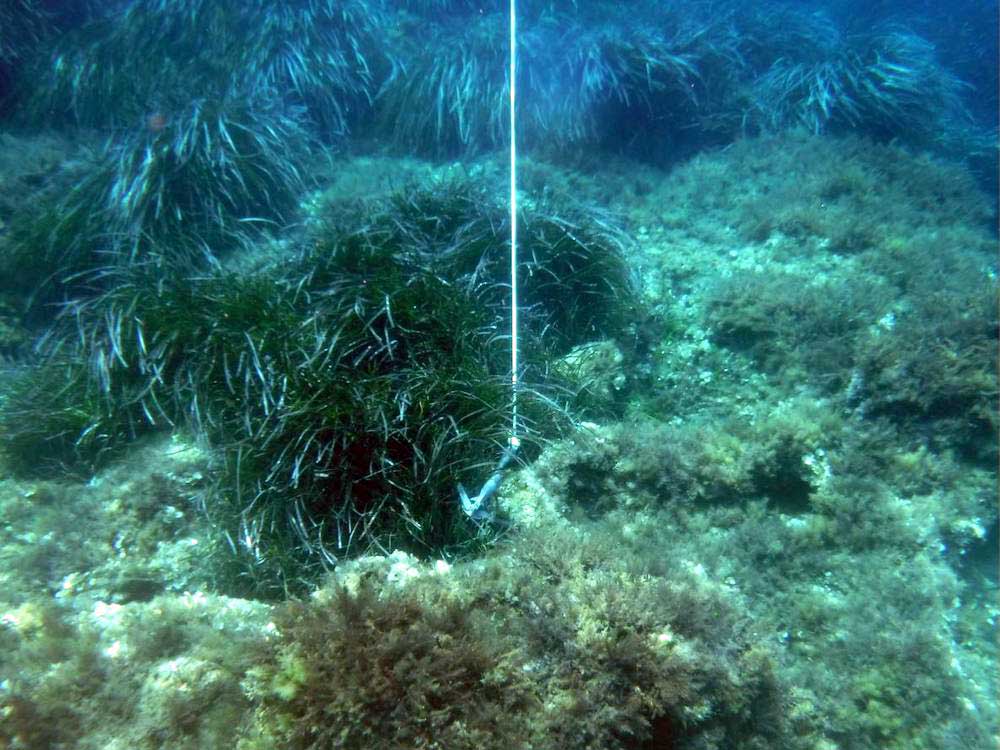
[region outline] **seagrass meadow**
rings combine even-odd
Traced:
[[[0,750],[986,750],[997,746],[998,487],[997,6],[993,0],[959,0],[944,9],[918,2],[651,2],[412,0],[8,0],[0,5]],[[511,82],[510,13],[516,13],[514,91]]]

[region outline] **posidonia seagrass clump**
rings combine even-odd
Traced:
[[[301,108],[282,108],[266,100],[248,101],[231,91],[225,98],[193,99],[181,113],[154,126],[122,131],[63,175],[50,178],[52,183],[40,193],[37,203],[12,219],[1,262],[4,288],[29,297],[32,316],[55,301],[106,288],[105,274],[129,263],[158,259],[169,264],[189,263],[193,268],[207,266],[264,231],[280,227],[290,220],[308,180],[303,166],[313,140],[307,132]]]
[[[854,34],[827,16],[776,3],[757,4],[750,9],[736,2],[669,4],[642,2],[625,6],[609,4],[530,3],[520,9],[517,80],[519,141],[526,147],[557,151],[583,143],[669,164],[685,153],[732,140],[749,132],[774,132],[802,126],[816,132],[862,132],[881,139],[901,138],[916,145],[954,151],[963,143],[967,153],[977,141],[976,131],[968,125],[962,100],[966,86],[937,60],[932,43],[902,25],[880,25]],[[507,45],[504,34],[506,8],[503,3],[414,2],[398,12],[402,33],[396,48],[401,66],[383,82],[375,101],[374,125],[405,149],[438,155],[475,153],[505,145],[508,94]]]
[[[920,146],[984,157],[993,141],[969,125],[962,102],[968,88],[937,59],[931,42],[901,24],[877,25],[856,34],[830,17],[778,3],[697,2],[668,4],[645,1],[626,5],[528,1],[519,7],[518,68],[519,129],[524,147],[565,152],[580,144],[662,162],[751,133],[804,126],[816,132],[858,131],[886,140],[900,138]],[[17,96],[20,121],[33,127],[71,124],[107,129],[131,128],[183,115],[192,100],[225,97],[234,85],[251,102],[277,93],[277,107],[302,106],[313,126],[312,136],[339,143],[344,135],[378,134],[409,150],[441,157],[483,152],[506,144],[508,74],[505,3],[458,0],[307,0],[291,3],[157,0],[112,8],[67,33],[49,36],[25,61]]]
[[[281,103],[306,106],[312,119],[333,133],[344,133],[359,104],[373,96],[377,79],[393,66],[387,55],[385,6],[368,0],[317,0],[276,4],[258,0],[235,2],[228,0],[154,0],[109,8],[104,14],[40,50],[33,79],[22,92],[24,121],[55,123],[61,120],[87,127],[133,127],[156,115],[169,120],[185,111],[192,99],[222,97],[238,85],[243,96],[252,101],[279,92]]]
[[[24,470],[37,465],[40,451],[54,463],[91,468],[124,448],[134,436],[156,429],[182,427],[206,437],[219,451],[222,477],[205,510],[232,544],[241,581],[226,584],[263,593],[297,585],[340,558],[370,549],[407,548],[417,552],[457,551],[479,541],[482,530],[460,511],[458,483],[477,488],[489,476],[510,434],[506,209],[491,184],[461,181],[398,194],[384,203],[345,210],[314,231],[294,256],[257,270],[190,273],[190,267],[138,262],[117,271],[107,291],[71,304],[47,344],[44,363],[13,386],[4,409],[3,443],[9,461]],[[629,317],[629,280],[622,260],[622,237],[595,214],[543,205],[524,213],[524,292],[533,301],[524,307],[524,353],[530,363],[520,401],[525,458],[534,444],[567,419],[548,371],[548,362],[581,342],[621,334]]]
[[[0,100],[6,95],[14,74],[14,68],[24,57],[26,51],[39,44],[44,37],[47,29],[46,16],[38,0],[7,0],[0,9]]]
[[[939,64],[931,42],[904,28],[879,27],[864,35],[846,36],[818,16],[812,23],[800,25],[801,32],[816,42],[799,46],[796,54],[776,57],[754,85],[752,121],[772,130],[800,124],[815,133],[851,130],[882,138],[894,136],[920,143],[928,143],[940,138],[944,126],[967,116],[961,101],[964,84]]]
[[[61,8],[44,0],[5,0],[0,6],[0,117],[7,115],[14,107],[14,92],[19,86],[26,85],[30,74],[28,70],[38,51],[57,35],[84,22],[94,11],[94,0],[81,0]]]
[[[30,298],[25,306],[37,308],[105,286],[97,281],[107,268],[161,254],[169,264],[184,258],[203,268],[258,232],[287,224],[308,180],[303,158],[317,142],[337,140],[368,105],[380,78],[390,74],[395,65],[384,53],[384,9],[379,3],[322,1],[284,4],[161,0],[117,5],[83,16],[67,33],[47,35],[18,61],[23,70],[12,99],[18,105],[11,124],[29,128],[96,129],[105,141],[80,158],[72,180],[55,180],[39,197],[36,210],[24,212],[11,226],[2,262],[5,283],[12,292]]]
[[[598,143],[614,132],[628,140],[635,129],[668,120],[671,131],[687,128],[715,82],[708,80],[724,56],[731,62],[732,31],[697,8],[686,7],[684,13],[650,4],[645,10],[649,22],[639,22],[633,8],[627,15],[614,6],[584,7],[569,3],[529,3],[521,9],[518,34],[519,76],[518,85],[520,135],[526,145],[550,148],[581,142]],[[401,71],[385,82],[376,101],[375,123],[399,144],[425,153],[446,154],[476,152],[501,146],[507,141],[508,49],[506,37],[496,31],[504,27],[506,8],[502,3],[469,5],[463,2],[406,2],[419,19],[405,26],[420,33],[403,36],[400,47]],[[438,42],[428,47],[428,34]]]

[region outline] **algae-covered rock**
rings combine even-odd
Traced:
[[[613,533],[569,527],[520,533],[484,559],[455,564],[423,563],[399,554],[357,561],[338,573],[310,601],[277,608],[277,638],[247,684],[260,703],[254,728],[240,747],[319,748],[420,747],[445,749],[530,747],[545,748],[719,747],[748,748],[783,738],[782,687],[775,675],[770,648],[739,627],[740,618],[724,587],[712,583],[699,565],[679,562],[654,570],[634,550],[616,549]]]
[[[4,647],[0,665],[6,677],[0,689],[0,746],[12,748],[53,748],[70,746],[106,750],[132,748],[219,748],[227,746],[249,705],[240,684],[269,633],[270,611],[265,605],[203,594],[191,594],[120,605],[98,602],[89,610],[76,612],[40,599],[3,614],[0,635]]]

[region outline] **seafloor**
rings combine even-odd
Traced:
[[[563,363],[608,409],[582,421],[505,479],[497,512],[507,520],[498,539],[479,553],[439,561],[392,550],[343,563],[299,603],[254,601],[220,594],[210,564],[221,541],[199,508],[219,475],[212,449],[181,431],[148,436],[93,476],[29,480],[0,467],[0,748],[479,748],[787,748],[800,750],[996,747],[996,238],[990,229],[990,206],[963,170],[889,145],[792,133],[703,154],[667,172],[621,159],[559,168],[527,157],[522,165],[524,201],[553,193],[603,207],[623,223],[644,320],[635,325],[641,357],[606,339],[576,348]],[[371,155],[334,160],[309,204],[314,212],[347,199],[465,175],[502,173],[493,159],[460,167]],[[11,207],[78,153],[74,144],[6,135],[0,143],[0,202]],[[7,375],[31,362],[13,317],[4,315]]]

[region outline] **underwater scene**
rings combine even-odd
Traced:
[[[634,0],[0,0],[0,750],[986,750],[1000,746],[997,703],[998,429],[997,0]]]

